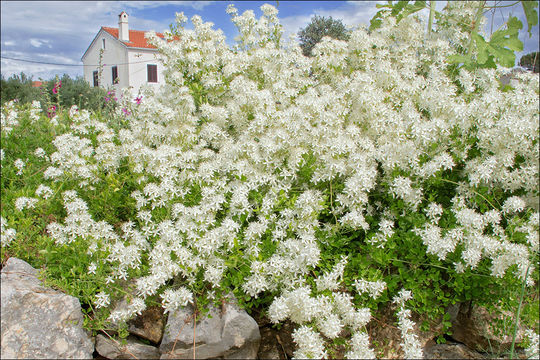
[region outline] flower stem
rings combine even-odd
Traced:
[[[513,332],[511,348],[510,349],[510,360],[512,360],[514,355],[514,350],[517,331],[520,315],[525,289],[526,283],[528,276],[530,268],[530,265],[529,265],[526,272],[525,277],[523,281],[521,290],[520,299],[516,315],[516,319]]]
[[[430,8],[428,24],[428,37],[429,37],[432,31],[433,20],[435,11],[435,2],[434,0],[430,0]]]

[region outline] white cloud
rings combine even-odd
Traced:
[[[280,21],[284,28],[284,35],[295,34],[301,29],[306,27],[310,22],[312,17],[316,15],[326,17],[331,17],[336,20],[341,20],[347,26],[354,26],[362,24],[369,24],[370,19],[373,17],[378,10],[375,6],[377,2],[367,1],[348,1],[341,6],[330,10],[318,8],[312,10],[309,15],[305,14],[296,16],[283,17]],[[383,1],[378,1],[381,3],[386,3]]]
[[[49,43],[51,42],[48,40],[31,38],[29,42],[34,47],[39,48],[43,45],[45,45],[49,48],[53,48],[52,47]]]
[[[280,21],[281,25],[283,26],[284,34],[283,34],[285,38],[292,34],[297,34],[300,29],[308,25],[311,19],[312,15],[299,15],[297,16],[292,16],[281,18]]]
[[[171,5],[184,7],[188,7],[192,8],[196,10],[203,10],[207,6],[214,2],[212,1],[121,1],[120,4],[132,8],[138,9],[149,8],[153,8],[162,6],[167,5]]]

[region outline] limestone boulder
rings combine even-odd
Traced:
[[[485,357],[481,354],[475,351],[470,349],[466,346],[462,344],[451,342],[444,344],[437,344],[429,346],[424,349],[424,358],[427,359],[484,359]]]
[[[490,312],[484,307],[473,304],[469,302],[460,304],[459,310],[456,315],[452,317],[452,337],[453,339],[466,345],[470,348],[480,352],[496,353],[500,353],[510,348],[512,342],[513,316],[510,312]],[[516,335],[516,343],[520,343],[524,335],[524,330],[520,325]],[[497,324],[502,324],[505,322],[506,331],[498,327]]]
[[[142,343],[133,337],[129,337],[124,340],[120,340],[112,339],[100,334],[96,338],[96,351],[102,356],[108,359],[160,359],[160,354],[159,349],[153,346]]]
[[[190,358],[203,359],[214,358],[237,359],[256,359],[261,337],[257,323],[232,300],[224,305],[219,309],[215,307],[210,308],[209,312],[201,319],[194,323],[194,308],[189,305],[180,309],[169,315],[160,348],[162,354],[161,359],[186,359]]]
[[[37,271],[27,263],[17,258],[9,258],[1,272],[1,358],[38,358],[91,359],[94,351],[92,339],[83,329],[83,316],[78,299],[55,290],[42,286],[41,282],[37,277]]]
[[[159,306],[153,306],[142,311],[140,315],[136,315],[134,318],[127,321],[127,329],[129,333],[136,336],[150,341],[154,344],[159,344],[162,337],[165,323],[164,319],[163,308]],[[113,311],[123,310],[128,307],[127,296],[116,304]],[[117,329],[119,325],[118,323],[110,323],[111,329]]]

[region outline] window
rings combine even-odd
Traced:
[[[118,71],[117,66],[112,66],[112,82],[113,84],[117,84],[119,80],[118,77]]]
[[[147,81],[150,82],[156,83],[158,82],[157,75],[157,65],[153,64],[148,64],[147,67]]]
[[[105,51],[106,47],[106,40],[104,39],[102,39],[102,49],[104,49]]]
[[[98,87],[99,86],[98,75],[98,71],[96,70],[97,71],[93,71],[93,85],[94,87]]]

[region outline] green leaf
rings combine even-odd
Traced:
[[[393,6],[391,13],[392,16],[396,16],[397,15],[406,7],[409,2],[408,0],[399,0],[398,3]]]
[[[471,34],[473,40],[476,46],[478,64],[485,68],[495,68],[495,61],[505,67],[513,67],[515,63],[515,51],[519,51],[523,50],[523,44],[518,38],[519,31],[523,26],[520,20],[515,17],[511,17],[507,23],[506,29],[499,30],[492,34],[489,42],[486,42],[485,40],[480,34],[476,33]]]
[[[382,20],[378,18],[376,18],[377,14],[375,17],[370,20],[370,26],[369,28],[371,31],[376,29],[380,27],[382,23]]]
[[[536,10],[534,9],[538,7],[538,1],[528,1],[522,0],[521,3],[523,7],[525,15],[527,20],[529,37],[532,37],[531,28],[534,26],[538,24],[538,14]]]
[[[376,8],[392,8],[393,6],[392,1],[390,0],[386,3],[388,4],[376,4]]]
[[[465,64],[469,64],[471,63],[471,59],[470,56],[466,55],[458,54],[453,54],[455,55],[450,55],[447,59],[447,61],[451,64],[457,64],[461,63]]]
[[[416,3],[407,5],[403,11],[402,13],[397,16],[397,22],[398,22],[405,17],[410,15],[423,9],[426,7],[426,1],[416,1],[414,2]]]
[[[499,30],[492,34],[490,41],[490,45],[496,47],[494,46],[506,47],[514,51],[523,51],[523,44],[518,38],[519,30],[521,30],[523,26],[520,20],[515,17],[511,17],[507,24],[507,29],[503,29]]]

